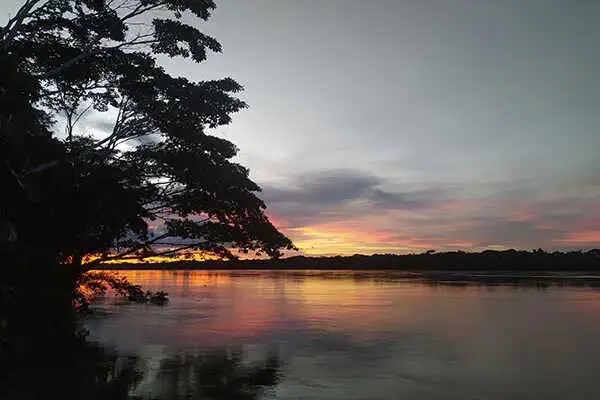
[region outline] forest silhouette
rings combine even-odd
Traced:
[[[578,251],[562,252],[558,251],[548,252],[541,249],[530,251],[510,249],[503,251],[488,250],[480,252],[466,252],[462,251],[440,252],[430,250],[420,254],[408,254],[404,255],[386,254],[339,256],[293,256],[276,260],[264,259],[249,259],[190,261],[178,261],[159,263],[140,263],[106,264],[98,267],[105,269],[269,269],[328,269],[377,270],[432,271],[548,271],[563,271],[567,272],[588,271],[600,271],[600,249],[593,249],[586,251]]]

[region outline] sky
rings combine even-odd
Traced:
[[[600,247],[600,33],[600,2],[595,0],[308,0],[220,0],[211,20],[199,26],[223,44],[223,54],[213,54],[202,65],[179,59],[164,61],[168,71],[197,81],[231,76],[245,87],[242,97],[250,107],[234,116],[232,124],[212,131],[240,147],[239,162],[251,169],[251,177],[262,186],[268,213],[276,225],[307,255],[394,253],[421,252],[428,249],[468,251],[511,248],[574,249]],[[2,10],[15,1],[0,0]]]

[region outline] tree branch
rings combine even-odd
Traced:
[[[153,244],[158,241],[166,238],[172,236],[167,232],[141,244],[133,247],[124,252],[114,256],[101,257],[99,258],[100,262],[117,258],[121,258],[134,253],[139,250],[145,247]]]
[[[43,0],[27,0],[23,6],[18,10],[16,15],[8,21],[7,25],[2,29],[3,36],[2,39],[2,46],[5,51],[9,47],[10,42],[16,35],[24,20],[29,16],[29,12],[39,3]],[[43,8],[50,2],[47,2],[41,6]]]
[[[57,75],[66,69],[84,59],[94,53],[95,48],[94,47],[102,41],[103,37],[97,36],[90,44],[87,50],[82,51],[80,54],[67,61],[61,65],[47,72],[40,75],[39,78],[43,79],[47,79]],[[130,19],[149,11],[159,8],[167,3],[164,1],[145,7],[141,1],[134,10],[120,18],[120,22],[123,23]],[[126,43],[115,46],[117,48],[121,47],[128,44]],[[29,0],[32,1],[40,1],[38,0]]]

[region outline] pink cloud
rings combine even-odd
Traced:
[[[563,238],[557,241],[563,243],[570,245],[600,245],[600,228],[595,230],[587,230],[569,233]]]

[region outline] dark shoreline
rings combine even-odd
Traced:
[[[265,259],[222,261],[215,260],[207,261],[180,261],[164,263],[106,264],[99,265],[94,269],[115,270],[283,270],[345,270],[370,271],[445,271],[516,272],[600,272],[600,248],[588,251],[564,252],[546,252],[542,250],[528,251],[509,250],[505,251],[484,251],[479,253],[451,252],[440,253],[430,252],[422,254],[398,255],[388,254],[367,256],[363,255],[324,257],[313,257],[297,256],[275,260]]]

